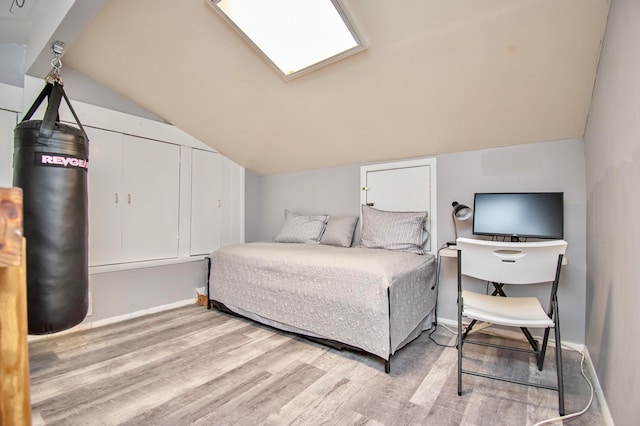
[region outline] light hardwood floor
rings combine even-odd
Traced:
[[[383,360],[362,353],[337,350],[233,316],[193,305],[90,330],[50,338],[30,343],[31,394],[34,425],[322,425],[527,425],[557,415],[557,396],[555,392],[467,376],[463,376],[464,395],[457,396],[456,373],[457,352],[454,348],[443,348],[430,340],[427,332],[396,354],[392,361],[390,374],[385,374]],[[536,377],[554,384],[555,370],[552,347],[547,356],[545,370],[540,374],[529,355],[516,353],[505,361],[496,357],[496,349],[468,345],[466,362],[489,368],[497,364],[507,374],[521,378]],[[580,354],[566,350],[564,354],[567,412],[579,411],[589,401],[589,388],[580,374]],[[604,422],[595,399],[587,414],[564,424],[600,425]],[[442,343],[453,343],[455,337],[439,327],[433,338]],[[486,335],[488,339],[499,340],[503,338]]]

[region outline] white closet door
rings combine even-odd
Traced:
[[[17,123],[17,113],[0,109],[0,187],[12,187],[13,177],[12,159],[13,155],[14,135],[14,129]]]
[[[124,134],[123,139],[123,200],[124,204],[123,215],[123,254],[126,261],[134,261],[177,257],[178,253],[180,158],[180,150],[178,146],[166,143],[162,143]]]
[[[89,140],[88,198],[89,230],[89,265],[94,266],[119,263],[123,261],[122,252],[122,208],[123,200],[121,191],[122,181],[122,134],[93,128],[85,127]]]
[[[437,220],[436,161],[433,157],[428,159],[414,160],[366,166],[361,167],[361,204],[368,204],[377,209],[392,211],[428,211],[427,228],[430,234],[429,240],[426,246],[427,251],[435,253],[437,238]]]
[[[193,148],[192,155],[192,177],[190,255],[208,254],[220,247],[221,239],[222,207],[222,192],[223,170],[222,160],[219,154]]]
[[[393,169],[369,171],[366,175],[366,203],[373,203],[374,208],[393,211],[430,211],[429,187],[430,183],[430,173],[429,166],[419,166]]]
[[[221,235],[220,246],[235,244],[244,243],[244,168],[228,159],[222,157],[223,175],[222,197],[223,201]]]

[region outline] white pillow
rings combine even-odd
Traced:
[[[427,212],[400,212],[379,210],[366,205],[362,205],[362,216],[361,245],[368,248],[378,248],[424,254],[424,248],[425,238],[423,232],[424,225],[427,217]]]
[[[276,242],[289,243],[309,243],[318,244],[325,228],[328,219],[328,215],[309,216],[299,215],[285,209],[285,221],[279,233],[275,239]]]
[[[325,230],[320,240],[320,244],[339,246],[344,247],[350,247],[352,244],[354,233],[358,219],[358,217],[329,217]]]

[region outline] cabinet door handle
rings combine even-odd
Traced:
[[[220,208],[222,204],[221,200],[219,198],[218,200],[218,208]]]
[[[114,193],[115,197],[115,204],[118,204],[119,202],[119,195],[118,193]]]
[[[127,196],[128,205],[129,204],[131,204],[131,197],[132,199],[130,192]]]

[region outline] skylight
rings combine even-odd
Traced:
[[[357,34],[337,0],[208,0],[210,5],[230,24],[287,80],[337,60],[361,51],[364,47]]]

